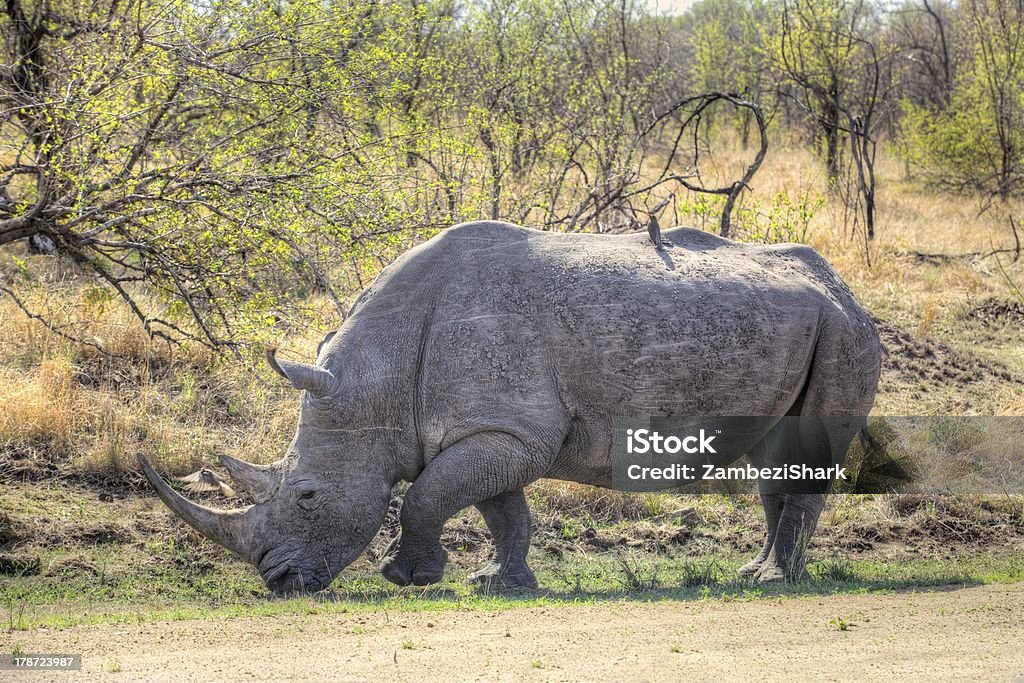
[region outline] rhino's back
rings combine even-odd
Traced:
[[[680,227],[662,232],[665,249],[656,250],[647,235],[639,233],[614,235],[583,233],[577,234],[546,232],[501,222],[479,221],[453,226],[426,244],[434,247],[431,260],[448,268],[447,277],[477,289],[483,282],[501,287],[500,277],[511,278],[521,287],[523,278],[541,285],[573,284],[585,288],[603,289],[611,281],[625,281],[634,286],[646,284],[656,287],[668,283],[706,289],[710,281],[719,289],[745,288],[756,284],[762,290],[809,288],[822,293],[840,307],[856,306],[851,295],[828,264],[809,246],[794,244],[763,245],[739,243],[691,228]]]
[[[854,325],[870,324],[839,279],[813,251],[796,245],[769,247],[739,244],[685,227],[664,232],[666,250],[656,250],[645,235],[573,235],[542,232],[501,223],[480,222],[454,227],[437,239],[430,259],[440,282],[430,322],[437,361],[462,379],[480,374],[498,385],[531,376],[542,361],[556,373],[566,401],[614,402],[630,413],[731,410],[735,414],[760,414],[774,407],[778,395],[789,399],[804,375],[823,315],[850,319]]]
[[[831,267],[810,247],[795,244],[757,245],[738,243],[690,228],[676,228],[663,232],[664,249],[657,250],[645,234],[610,235],[550,233],[498,222],[474,222],[453,227],[440,235],[433,255],[423,261],[434,263],[444,289],[439,310],[529,314],[536,320],[561,319],[565,330],[572,331],[573,311],[581,311],[580,319],[627,321],[632,314],[660,312],[670,318],[724,318],[755,308],[767,313],[795,309],[816,315],[825,312],[866,320],[866,316]]]

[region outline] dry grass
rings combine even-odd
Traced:
[[[692,502],[674,495],[653,493],[640,495],[615,491],[554,480],[543,480],[532,485],[528,491],[535,515],[542,517],[547,513],[559,517],[570,517],[591,524],[604,524],[677,515],[688,508]]]
[[[135,453],[148,454],[165,468],[180,473],[216,461],[216,454],[227,452],[261,462],[279,457],[292,432],[297,408],[294,395],[269,376],[256,376],[198,346],[174,348],[150,339],[125,312],[113,307],[99,314],[89,303],[88,287],[67,288],[45,303],[59,303],[58,320],[76,335],[96,342],[116,357],[108,357],[92,347],[75,344],[49,332],[38,322],[27,318],[9,299],[0,300],[0,329],[5,330],[0,350],[0,473],[33,477],[41,466],[50,472],[111,473],[135,470]]]
[[[942,254],[954,256],[1014,247],[1008,216],[1024,216],[1024,203],[1015,200],[1006,205],[988,202],[983,196],[959,196],[933,191],[907,175],[903,161],[883,149],[878,163],[877,238],[866,248],[862,233],[852,234],[841,201],[830,191],[823,164],[806,147],[772,147],[752,184],[754,191],[743,196],[736,210],[751,209],[763,215],[770,211],[772,198],[781,193],[794,201],[801,196],[825,198],[825,202],[810,221],[806,241],[828,258],[859,297],[876,314],[912,331],[920,327],[926,334],[943,327],[986,298],[1017,299],[994,258],[955,258],[944,263],[920,262],[915,254]],[[706,185],[724,184],[739,176],[740,167],[752,157],[753,151],[745,152],[726,142],[703,160],[709,170],[703,178]],[[1013,264],[1009,254],[1000,258],[1007,275],[1020,287],[1024,281],[1024,258]],[[681,215],[680,223],[716,230],[717,216]]]

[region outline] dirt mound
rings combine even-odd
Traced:
[[[893,375],[904,383],[917,384],[924,383],[941,387],[962,387],[990,380],[1024,384],[1024,379],[1015,376],[1005,368],[959,351],[940,342],[918,339],[908,332],[888,322],[875,319],[875,324],[880,336],[884,353],[882,365],[882,373]]]
[[[115,543],[123,544],[136,541],[136,535],[129,526],[114,522],[97,522],[95,523],[80,524],[69,539],[84,545],[95,545]]]
[[[5,513],[0,512],[0,549],[13,547],[30,533],[29,529],[18,519],[11,516]]]
[[[31,450],[0,452],[0,481],[13,482],[32,482],[55,478],[61,473],[58,464],[49,459],[43,451],[43,448]]]
[[[16,510],[0,513],[0,551],[6,552],[26,548],[37,549],[47,554],[53,551],[80,551],[83,556],[106,552],[114,546],[134,546],[153,539],[172,540],[175,547],[188,549],[205,548],[210,544],[182,521],[173,517],[162,509],[145,503],[146,497],[128,494],[111,497],[107,500],[88,487],[55,487],[50,484],[10,483],[5,491],[13,496],[24,495],[29,506],[46,512],[23,514]]]
[[[78,546],[123,545],[138,542],[142,537],[151,535],[149,531],[141,532],[128,522],[102,520],[98,521],[77,520],[53,517],[51,518],[36,518],[30,529],[25,523],[27,519],[22,522],[23,533],[21,540],[46,548],[62,548]],[[163,528],[158,533],[167,531]]]
[[[86,557],[80,554],[75,554],[54,559],[48,566],[45,572],[46,576],[72,576],[84,574],[97,575],[101,572],[96,564],[92,562]]]
[[[1012,323],[1020,324],[1024,323],[1024,301],[1019,300],[1003,301],[994,298],[990,298],[966,312],[962,317],[965,319],[977,321],[987,326],[994,325]]]
[[[22,555],[0,554],[0,575],[21,576],[26,576],[38,574],[40,570],[40,560],[37,556],[27,555]]]
[[[915,494],[902,494],[882,497],[868,497],[877,507],[872,511],[866,507],[850,519],[834,524],[821,524],[812,543],[813,548],[860,552],[924,552],[936,556],[947,556],[969,550],[982,551],[995,547],[1024,548],[1024,510],[1018,497],[1008,496],[989,497]]]

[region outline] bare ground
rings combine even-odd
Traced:
[[[8,651],[17,644],[27,653],[56,652],[84,654],[81,673],[17,673],[10,679],[39,681],[92,679],[173,681],[190,680],[343,680],[454,681],[699,680],[886,679],[897,680],[1019,680],[1024,674],[1023,626],[1024,584],[943,589],[920,593],[837,595],[749,601],[638,602],[514,609],[506,611],[387,612],[146,623],[140,626],[107,625],[0,635],[0,648]]]

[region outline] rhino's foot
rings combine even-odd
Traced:
[[[764,560],[760,558],[756,558],[741,567],[737,570],[737,575],[741,577],[756,576],[764,564]]]
[[[768,563],[762,563],[755,571],[752,575],[758,583],[773,583],[784,582],[786,579],[786,573],[782,568],[774,564]]]
[[[467,578],[468,583],[477,583],[488,588],[513,589],[534,589],[538,588],[538,583],[532,571],[524,562],[505,570],[497,561],[492,561],[479,570],[470,574]]]
[[[404,553],[401,547],[396,553],[384,559],[380,566],[380,571],[386,579],[400,586],[405,586],[411,584],[421,586],[439,582],[443,579],[445,566],[447,561],[447,552],[439,546],[433,552],[416,554]]]
[[[765,561],[753,576],[758,583],[771,583],[799,581],[808,579],[810,575],[802,565],[795,567],[788,571],[779,564]]]

